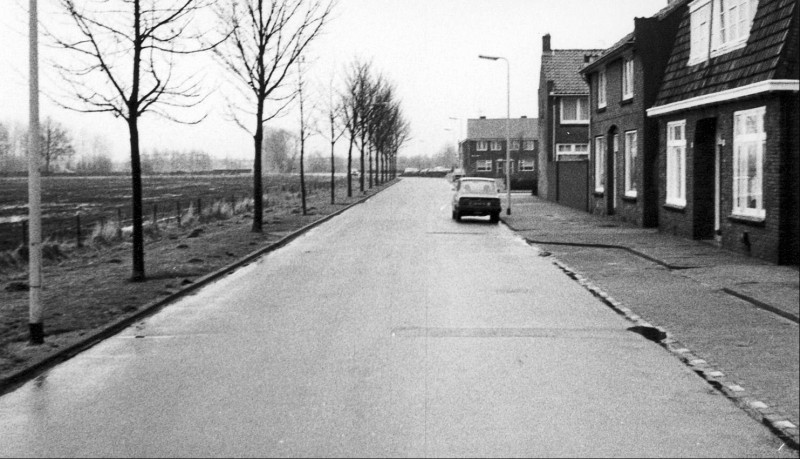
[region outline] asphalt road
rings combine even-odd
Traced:
[[[407,179],[300,238],[49,371],[37,379],[0,398],[0,456],[588,456],[795,457],[777,439],[662,348],[627,329],[631,324],[608,309],[505,227],[478,220],[451,221],[448,183],[437,179]]]

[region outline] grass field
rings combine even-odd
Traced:
[[[123,224],[131,219],[131,179],[127,176],[87,177],[51,176],[42,178],[42,197],[43,237],[55,239],[77,239],[78,228],[76,214],[80,214],[81,233],[86,234],[96,222],[103,220],[120,220]],[[229,175],[220,174],[216,175],[143,176],[143,192],[144,216],[146,220],[152,219],[154,211],[158,219],[168,218],[176,215],[179,208],[186,210],[189,206],[208,205],[217,199],[233,202],[239,199],[252,196],[252,174]],[[27,218],[27,203],[28,183],[26,177],[0,177],[0,250],[12,250],[24,242],[24,222]],[[281,191],[299,191],[299,175],[272,175],[264,177],[264,191],[267,199]],[[329,187],[329,175],[306,176],[307,189]],[[346,180],[340,176],[337,181]]]

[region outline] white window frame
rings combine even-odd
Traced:
[[[597,88],[598,99],[597,97],[598,108],[605,108],[607,105],[607,80],[606,71],[607,70],[603,69],[598,72],[598,83],[597,81],[598,89]]]
[[[666,157],[667,161],[666,174],[666,204],[678,207],[686,207],[686,120],[680,120],[667,123],[667,153]],[[681,133],[677,137],[675,133]]]
[[[528,172],[535,171],[535,161],[533,160],[521,160],[523,159],[519,160],[519,171],[522,172]]]
[[[566,161],[583,160],[588,159],[589,151],[589,144],[556,144],[557,160],[560,161]]]
[[[764,125],[766,106],[752,109],[734,112],[733,165],[733,215],[764,219],[766,215],[766,210],[764,206],[764,183],[763,176],[766,135]],[[748,176],[747,169],[750,164],[749,160],[754,161],[755,176]],[[748,129],[748,117],[753,121],[752,130]]]
[[[687,65],[695,65],[706,61],[710,57],[716,57],[746,46],[758,6],[758,0],[696,0],[689,4],[690,15],[690,57]],[[731,17],[733,17],[735,27],[731,27]]]
[[[527,151],[531,151],[535,150],[535,141],[533,140],[525,140],[523,144],[523,149]]]
[[[629,100],[633,98],[634,94],[634,57],[629,57],[623,60],[622,77],[622,100]]]
[[[496,159],[497,165],[497,171],[502,173],[505,174],[506,172],[504,165],[505,163],[505,159],[498,159],[497,161]],[[511,160],[510,163],[511,169],[510,173],[515,173],[515,161]]]
[[[511,140],[511,150],[514,151],[519,151],[520,149],[520,141],[518,140]]]
[[[492,160],[477,160],[476,163],[476,172],[492,172]]]
[[[624,159],[624,163],[625,171],[624,173],[625,197],[637,198],[638,192],[634,179],[637,172],[638,150],[638,134],[636,130],[625,132]]]
[[[488,142],[484,140],[479,140],[478,142],[477,140],[476,150],[479,151],[487,151],[488,149]]]
[[[561,124],[589,124],[589,118],[588,101],[586,97],[582,96],[569,96],[560,98],[560,120]],[[565,100],[575,101],[576,119],[568,119],[563,115],[565,114],[564,105]],[[581,117],[583,113],[586,117]]]
[[[490,147],[491,151],[501,151],[501,142],[496,140],[492,140],[491,142],[490,140]]]
[[[596,193],[604,193],[605,185],[605,136],[597,136],[594,140],[594,180],[595,184],[594,188]]]

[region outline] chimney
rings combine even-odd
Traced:
[[[480,116],[479,119],[486,119],[486,116]]]
[[[523,115],[522,114],[521,119],[527,119],[527,116],[525,115]]]
[[[543,52],[551,52],[551,37],[549,33],[545,34],[542,38],[542,46]]]

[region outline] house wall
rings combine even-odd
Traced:
[[[591,97],[592,114],[591,137],[606,136],[615,128],[620,136],[620,150],[613,161],[615,176],[613,183],[614,191],[613,196],[617,203],[614,213],[615,218],[641,226],[655,226],[657,222],[653,204],[646,208],[648,196],[652,204],[656,199],[653,192],[655,185],[650,174],[645,172],[654,165],[652,160],[658,147],[657,138],[657,123],[649,122],[645,116],[644,82],[641,59],[635,54],[634,95],[632,99],[622,101],[622,73],[623,59],[631,56],[633,52],[629,51],[606,66],[607,90],[607,104],[605,108],[597,109],[597,72],[590,73],[589,78],[592,86]],[[625,197],[625,132],[637,130],[637,166],[634,173],[637,178],[638,188],[636,197]],[[609,215],[608,210],[610,206],[608,192],[598,193],[594,191],[595,175],[594,164],[596,156],[594,141],[590,145],[591,151],[592,165],[589,169],[589,190],[590,212],[604,216]],[[608,157],[605,164],[609,164]],[[606,151],[600,153],[605,155]]]
[[[556,161],[555,145],[560,144],[589,143],[589,124],[560,124],[561,114],[560,97],[551,96],[546,98],[547,116],[539,119],[545,118],[547,124],[539,127],[540,139],[547,135],[547,147],[543,141],[540,145],[540,160],[544,159],[545,169],[540,176],[541,181],[543,176],[545,181],[544,187],[545,195],[539,194],[542,198],[582,210],[587,210],[588,204],[586,196],[587,190],[587,177],[588,161]],[[541,182],[539,186],[540,194],[543,190]],[[584,196],[576,197],[578,193]]]
[[[796,188],[798,156],[798,129],[786,130],[786,126],[793,122],[797,126],[797,103],[787,112],[783,111],[791,98],[797,96],[766,95],[760,98],[734,102],[693,110],[659,118],[660,139],[657,163],[659,186],[659,227],[661,231],[689,238],[695,237],[703,222],[703,211],[695,207],[703,200],[703,186],[714,180],[712,168],[696,168],[702,158],[696,157],[694,140],[698,121],[712,118],[716,120],[716,136],[725,142],[721,147],[720,193],[721,225],[721,245],[728,249],[774,262],[797,263],[797,193]],[[733,112],[766,106],[765,124],[766,140],[763,175],[765,219],[759,222],[732,216],[733,198]],[[668,122],[686,119],[686,208],[676,209],[666,205],[666,127]],[[794,172],[795,189],[791,189],[781,170],[787,171],[790,178]]]

